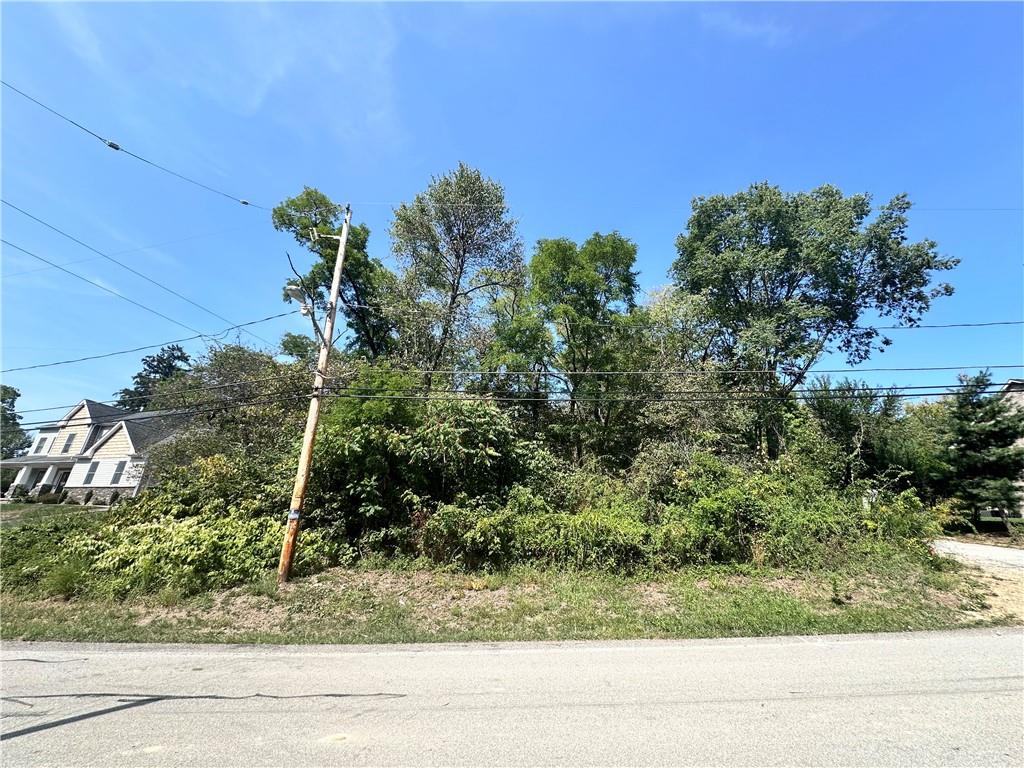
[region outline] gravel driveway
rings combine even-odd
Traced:
[[[982,566],[998,566],[1024,570],[1024,549],[963,542],[947,539],[937,539],[934,543],[935,550],[961,561]]]

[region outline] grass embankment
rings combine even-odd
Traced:
[[[477,575],[411,567],[335,569],[291,583],[278,592],[270,574],[264,582],[185,598],[170,591],[119,601],[85,598],[44,598],[21,592],[3,594],[1,636],[6,639],[149,642],[346,643],[721,637],[920,630],[1017,623],[1024,584],[998,580],[938,558],[930,563],[878,563],[853,573],[799,572],[749,567],[711,567],[633,577],[600,573],[521,569],[499,574]]]
[[[52,518],[83,513],[96,512],[107,508],[105,507],[58,504],[25,503],[15,502],[1,502],[0,507],[0,527],[9,527],[37,523]]]

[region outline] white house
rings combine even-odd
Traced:
[[[67,490],[69,497],[81,502],[91,490],[93,502],[106,503],[115,491],[122,497],[134,495],[142,486],[147,450],[172,435],[174,420],[172,412],[150,412],[134,413],[90,400],[83,400],[58,422],[40,428],[30,449],[25,455],[3,461],[3,467],[19,468],[18,474],[6,495],[11,496],[19,486],[32,494]]]

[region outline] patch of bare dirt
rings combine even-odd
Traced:
[[[664,585],[654,582],[637,584],[635,588],[636,596],[641,605],[657,613],[667,613],[672,611],[673,607],[673,599],[669,592],[665,589]]]
[[[1019,622],[1024,621],[1024,570],[995,566],[986,566],[977,569],[974,578],[987,606],[985,612],[993,618],[1011,618]]]
[[[311,580],[301,587],[311,592],[305,596],[304,602],[326,602],[349,591],[373,595],[375,600],[392,601],[411,612],[419,625],[430,628],[459,625],[466,614],[478,612],[501,612],[511,609],[516,599],[536,594],[538,586],[529,584],[517,585],[514,590],[504,585],[496,585],[481,576],[438,573],[423,571],[339,571],[331,571],[318,581]]]

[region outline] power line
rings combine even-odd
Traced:
[[[564,398],[476,395],[468,394],[464,396],[452,395],[434,396],[429,394],[422,395],[382,395],[336,394],[336,396],[360,399],[383,400],[473,400],[492,402],[508,402],[513,403],[538,402],[555,404],[575,402],[580,403],[659,403],[667,402],[682,403],[735,402],[755,403],[768,401],[783,402],[793,399],[800,400],[818,399],[831,400],[859,399],[863,395],[851,394],[839,394],[831,395],[803,393],[784,396],[767,395],[758,397],[738,398],[729,396],[719,397],[664,397],[648,396],[593,398],[582,397],[576,398]],[[899,392],[890,393],[892,397],[903,398],[913,398],[950,395],[950,390],[920,392],[911,394]]]
[[[905,330],[981,327],[1024,325],[1024,320],[1006,320],[1004,321],[990,321],[938,324],[927,324],[876,326],[852,326],[858,330]],[[436,309],[420,306],[404,306],[397,304],[383,304],[373,305],[357,303],[343,303],[347,309],[365,309],[381,313],[408,314],[425,313],[436,314],[444,310],[440,307]],[[573,322],[583,325],[605,327],[618,327],[621,323],[589,320],[590,319],[571,321],[567,318],[559,318],[558,320],[544,321],[553,323],[564,322],[572,326]],[[459,307],[455,310],[471,318],[489,317],[484,311],[472,311],[467,307]],[[623,319],[627,319],[629,315],[622,315]]]
[[[100,257],[124,269],[156,286],[162,290],[192,305],[223,322],[232,323],[233,321],[227,318],[139,271],[86,243],[71,234],[9,202],[0,198],[0,202],[29,218],[96,254]],[[265,344],[272,345],[270,342],[250,331],[245,331],[255,338]]]
[[[105,286],[57,264],[6,240],[0,240],[3,244],[22,252],[76,278],[92,285],[108,293],[179,326],[203,336],[201,331],[166,315]]]
[[[169,340],[155,344],[147,345],[95,355],[13,368],[3,369],[0,373],[5,373],[58,366],[117,356],[186,342],[198,339],[215,339],[223,336],[233,330],[296,314],[300,310],[293,310],[277,314],[240,324],[235,325],[216,332]]]
[[[122,402],[130,402],[138,400],[151,400],[155,395],[161,398],[182,395],[186,395],[215,390],[280,380],[290,378],[294,372],[274,376],[228,382],[212,385],[193,387],[175,390],[155,392],[149,395],[142,395],[131,397],[98,401],[94,400],[89,401],[101,404],[112,405]],[[17,411],[19,415],[23,414],[57,410],[68,410],[78,406],[81,402],[72,404],[21,410]]]
[[[0,82],[6,87],[30,101],[95,138],[111,149],[121,152],[155,168],[180,179],[210,192],[239,203],[245,206],[265,210],[270,209],[205,184],[152,161],[126,149],[116,142],[106,138],[22,91],[5,81]]]
[[[201,238],[211,237],[231,232],[238,231],[242,228],[232,228],[215,232],[198,234],[145,246],[141,246],[110,253],[106,256],[119,256],[152,250]],[[8,278],[52,269],[49,265],[32,269],[13,272],[5,272],[3,277]],[[65,266],[97,260],[99,257],[83,258],[61,263],[61,266]]]
[[[129,414],[120,419],[114,418],[112,422],[123,421],[137,422],[158,419],[170,419],[238,408],[264,404],[295,401],[309,398],[309,394],[295,394],[297,395],[279,396],[255,400],[249,399],[244,399],[212,401],[198,405],[216,404],[215,407],[202,409],[195,408],[158,411],[150,413],[145,412]],[[53,420],[45,421],[21,422],[19,426],[31,428],[55,424]],[[69,424],[90,423],[90,420],[84,420],[73,419],[68,421]]]
[[[637,396],[614,398],[574,398],[575,402],[620,403],[659,403],[663,402],[686,403],[730,402],[753,403],[770,401],[782,402],[794,399],[800,401],[812,399],[845,400],[859,398],[863,395],[840,393],[800,393],[786,396],[766,396],[747,398],[727,396],[703,397],[675,397]],[[531,402],[541,402],[555,405],[571,403],[570,399],[565,398],[476,395],[472,393],[436,395],[425,393],[421,395],[379,394],[359,394],[328,388],[324,394],[328,397],[373,400],[467,401],[522,403]],[[293,402],[309,398],[310,394],[297,394],[259,399],[243,398],[203,402],[184,409],[135,414],[120,420],[140,421],[188,416],[272,403]],[[904,399],[950,395],[948,390],[915,393],[897,392],[891,393],[892,397]],[[43,421],[21,422],[20,426],[29,428],[54,424],[53,419]]]
[[[188,395],[216,390],[282,380],[293,377],[293,372],[255,379],[248,379],[203,386],[191,387],[175,390],[161,391],[148,395],[98,401],[90,401],[110,405],[137,400],[151,400],[155,395],[162,399],[182,395]],[[350,391],[361,394],[422,392],[432,394],[468,394],[484,396],[488,393],[474,393],[459,389],[411,387],[368,387],[351,383],[343,386],[337,385],[330,387],[331,392]],[[876,393],[885,394],[892,390],[929,390],[945,387],[954,387],[959,384],[930,384],[900,387],[882,386],[857,387],[857,393]],[[67,410],[77,407],[80,403],[20,410],[18,415],[57,410]],[[658,395],[704,394],[717,394],[720,390],[661,390]],[[731,389],[728,393],[757,394],[763,391],[755,389]],[[827,392],[824,390],[811,387],[792,390],[796,392]]]
[[[555,376],[588,376],[649,375],[698,376],[728,374],[770,374],[777,372],[772,369],[717,369],[695,370],[660,370],[656,369],[634,370],[557,371],[511,370],[482,370],[474,369],[461,371],[452,369],[414,369],[394,368],[395,373],[407,373],[460,376],[473,375],[502,376],[506,375]],[[809,370],[807,374],[818,373],[904,372],[947,371],[977,369],[1024,369],[1024,363],[1018,364],[946,366],[910,367],[887,367],[820,369]]]
[[[785,395],[768,393],[754,389],[734,389],[726,391],[715,389],[665,390],[659,392],[622,396],[587,396],[573,397],[564,392],[554,392],[532,397],[521,395],[467,392],[463,389],[428,389],[411,387],[367,387],[352,383],[325,387],[323,392],[338,397],[348,397],[360,399],[483,400],[502,402],[545,402],[551,404],[575,402],[630,402],[645,403],[668,402],[752,402],[796,400],[830,400],[859,399],[867,395],[908,398],[950,394],[950,390],[961,385],[957,383],[904,386],[880,386],[858,387],[855,391],[847,392],[811,387],[796,389]],[[293,376],[292,372],[263,378],[235,381],[157,393],[162,397],[190,394],[281,380]],[[161,410],[145,418],[161,418],[169,414],[179,414],[201,406],[247,404],[261,392],[238,397],[194,403],[179,409]],[[75,404],[25,410],[21,414],[73,408],[80,404]],[[51,424],[60,422],[52,420],[27,422],[22,425]],[[68,424],[92,421],[89,417],[68,420]],[[998,388],[1002,384],[994,382],[986,386],[986,390]],[[309,397],[305,394],[285,397]],[[110,400],[99,403],[115,403],[119,401]],[[752,397],[737,397],[737,395],[756,395]],[[140,418],[133,414],[130,419]]]

